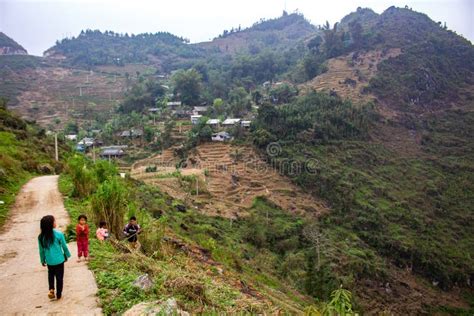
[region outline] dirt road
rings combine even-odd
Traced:
[[[70,221],[57,187],[58,177],[53,176],[36,177],[26,184],[21,191],[11,212],[10,218],[5,224],[0,234],[0,296],[2,300],[0,314],[52,314],[85,315],[101,314],[101,310],[98,306],[96,296],[97,288],[92,272],[88,270],[86,263],[76,263],[77,256],[76,243],[68,244],[72,257],[65,265],[65,271],[63,297],[60,301],[50,301],[47,296],[48,291],[47,268],[41,266],[38,252],[37,237],[39,233],[39,222],[42,216],[50,214],[54,215],[58,225],[58,229],[63,230]]]

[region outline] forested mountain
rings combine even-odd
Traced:
[[[97,30],[90,30],[82,31],[79,36],[56,41],[56,45],[45,51],[44,55],[51,58],[64,59],[70,64],[85,67],[91,67],[99,65],[123,65],[129,63],[139,63],[152,64],[167,72],[188,65],[188,66],[202,59],[223,57],[228,54],[243,53],[253,55],[271,49],[281,49],[286,50],[298,44],[316,32],[316,27],[312,25],[300,14],[285,14],[277,19],[263,20],[246,29],[235,28],[229,31],[225,30],[222,35],[210,42],[191,44],[186,39],[164,32],[152,34],[140,34],[136,35],[120,34],[109,31],[103,33]]]
[[[27,51],[20,45],[15,41],[2,32],[0,32],[0,55],[26,55]]]
[[[140,34],[136,35],[121,34],[110,31],[102,32],[98,30],[87,30],[81,32],[77,37],[67,38],[57,42],[55,46],[45,51],[44,56],[59,59],[66,58],[72,65],[87,66],[89,67],[99,65],[123,65],[129,63],[155,63],[159,64],[173,62],[182,58],[195,58],[202,55],[202,50],[187,44],[187,40],[183,38],[178,37],[166,32]]]

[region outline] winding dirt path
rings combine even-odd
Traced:
[[[101,314],[96,297],[97,288],[93,274],[87,267],[86,263],[76,263],[77,251],[75,241],[68,244],[72,256],[65,265],[65,271],[63,297],[60,301],[50,301],[47,296],[48,291],[47,268],[41,266],[38,253],[37,238],[39,231],[39,222],[42,216],[50,214],[55,216],[59,230],[63,230],[69,222],[69,217],[64,207],[62,197],[58,190],[58,176],[45,176],[34,178],[23,187],[17,198],[9,219],[5,224],[0,234],[0,297],[2,301],[0,311],[1,315],[24,314],[49,314],[88,315]]]

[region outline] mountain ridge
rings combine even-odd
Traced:
[[[19,44],[14,40],[6,35],[5,33],[1,32],[0,33],[0,55],[27,55],[27,51]]]

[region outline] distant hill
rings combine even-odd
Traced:
[[[291,14],[284,12],[282,16],[278,18],[266,20],[262,19],[261,21],[256,23],[251,27],[241,30],[240,27],[229,31],[225,30],[221,35],[210,42],[205,42],[197,44],[200,47],[215,49],[221,53],[232,53],[241,52],[254,54],[264,49],[275,48],[287,49],[310,37],[312,37],[317,30],[315,26],[305,19],[303,15],[295,13]]]
[[[360,82],[371,79],[365,92],[371,92],[386,103],[404,110],[421,110],[427,107],[432,108],[445,106],[458,99],[460,91],[474,84],[474,47],[469,41],[449,30],[440,22],[433,21],[426,15],[407,8],[390,7],[380,15],[369,9],[360,8],[345,17],[332,28],[328,25],[323,28],[322,43],[308,59],[326,63],[328,58],[334,58],[342,56],[349,56],[351,66],[361,62],[357,57],[369,51],[381,51],[383,57],[389,50],[399,49],[401,53],[386,59],[378,64],[379,60],[368,60],[370,68],[375,74],[369,78],[360,77]],[[321,35],[316,35],[312,39],[316,39]]]
[[[133,35],[115,33],[111,31],[102,32],[98,30],[87,30],[81,32],[78,37],[67,38],[56,42],[56,45],[44,52],[44,56],[52,59],[65,60],[73,65],[83,66],[116,65],[120,66],[125,64],[136,63],[154,64],[161,65],[175,63],[181,59],[194,58],[202,56],[202,50],[195,46],[189,45],[184,38],[178,37],[166,32],[161,32],[152,34],[148,33]]]
[[[25,49],[15,41],[2,32],[0,32],[0,55],[26,55],[27,53],[26,49]]]
[[[56,45],[44,52],[44,56],[51,59],[62,60],[73,65],[90,67],[104,65],[121,65],[133,63],[153,64],[164,71],[170,71],[209,57],[208,56],[233,54],[237,52],[256,54],[265,49],[280,49],[285,50],[292,47],[317,33],[316,27],[312,25],[300,14],[290,14],[284,13],[281,17],[268,20],[263,20],[246,29],[233,29],[229,31],[224,31],[222,35],[210,42],[191,44],[185,39],[165,32],[140,34],[136,35],[120,34],[111,31],[101,32],[97,30],[82,31],[79,36],[56,41]]]

